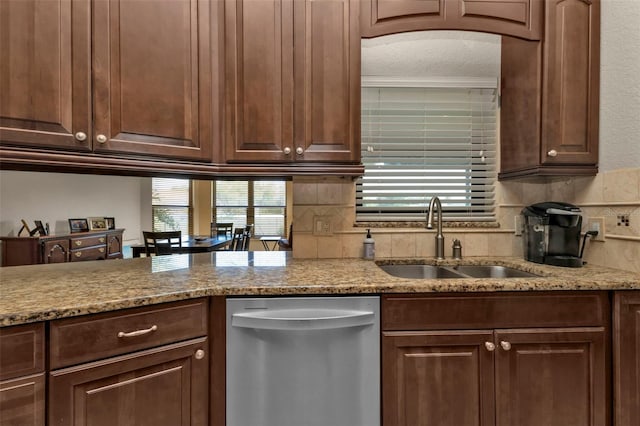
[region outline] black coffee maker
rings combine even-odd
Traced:
[[[524,258],[529,261],[557,266],[572,267],[579,267],[583,266],[582,253],[587,236],[595,233],[590,232],[586,236],[580,249],[580,238],[582,223],[581,209],[576,206],[561,202],[544,202],[525,207],[522,211],[524,227],[523,237]]]

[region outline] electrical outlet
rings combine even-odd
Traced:
[[[332,216],[314,216],[314,222],[313,235],[322,235],[326,236],[328,235],[332,235]]]
[[[587,231],[597,231],[598,235],[591,238],[595,241],[605,241],[605,222],[604,218],[600,217],[593,217],[588,219],[588,224]]]

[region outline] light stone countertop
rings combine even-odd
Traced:
[[[380,294],[385,293],[592,290],[609,290],[640,289],[640,274],[589,265],[579,268],[566,268],[535,264],[518,258],[464,258],[459,264],[495,264],[512,267],[541,275],[534,278],[500,278],[408,279],[391,276],[378,267],[375,263],[419,263],[436,264],[432,259],[395,259],[368,261],[357,259],[333,259],[321,260],[293,259],[285,252],[214,252],[208,253],[119,260],[78,262],[59,264],[10,267],[0,268],[0,326],[8,326],[205,296],[226,295]],[[454,265],[456,261],[448,260],[440,263]]]

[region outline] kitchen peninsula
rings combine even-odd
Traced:
[[[0,390],[4,397],[0,412],[15,415],[21,422],[8,424],[67,425],[82,420],[110,419],[100,415],[99,407],[121,403],[110,388],[126,390],[135,382],[140,395],[154,399],[168,397],[167,403],[154,408],[170,419],[157,424],[225,425],[225,350],[226,298],[236,296],[381,295],[381,328],[382,426],[405,425],[439,394],[475,388],[466,398],[456,397],[458,415],[483,416],[483,424],[494,424],[496,416],[520,416],[552,397],[571,407],[559,414],[557,408],[536,409],[537,416],[558,416],[563,421],[588,419],[592,424],[609,425],[608,414],[633,419],[639,409],[633,396],[639,383],[635,349],[640,333],[633,318],[640,309],[640,274],[589,265],[579,268],[563,268],[531,263],[517,258],[469,258],[456,262],[449,259],[437,264],[500,265],[539,275],[533,278],[480,278],[412,279],[393,277],[382,270],[377,264],[436,263],[433,259],[380,260],[340,259],[315,260],[295,259],[285,252],[218,252],[121,260],[10,267],[0,268],[0,346],[2,350]],[[452,382],[432,381],[428,356],[419,357],[421,367],[414,371],[406,364],[413,354],[438,354],[443,371],[457,374]],[[530,380],[546,389],[551,385],[555,391],[516,407],[509,398],[528,392]],[[117,408],[135,416],[153,416],[149,403]],[[413,395],[402,395],[407,380],[415,380],[420,391]],[[558,375],[525,377],[522,372],[542,370]],[[453,356],[462,349],[473,356]],[[183,419],[174,419],[176,411],[183,413]],[[516,374],[505,383],[504,374]],[[450,414],[432,411],[434,417]],[[618,402],[614,408],[611,388]],[[168,380],[161,387],[156,380]],[[409,413],[404,421],[399,413]]]

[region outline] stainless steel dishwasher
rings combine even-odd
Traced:
[[[380,426],[380,321],[378,296],[360,297],[321,297],[231,298],[227,300],[226,426]]]

